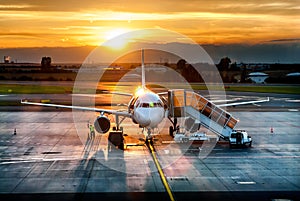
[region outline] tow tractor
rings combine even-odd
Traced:
[[[229,139],[229,141],[230,147],[237,146],[247,146],[247,144],[250,148],[252,144],[252,139],[245,130],[233,130],[233,131],[230,136]]]

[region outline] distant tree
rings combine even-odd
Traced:
[[[164,66],[169,67],[170,67],[170,65],[167,61],[166,63],[165,61]]]
[[[196,69],[190,64],[186,66],[182,71],[182,76],[189,82],[203,82],[203,81],[200,75]]]
[[[176,65],[177,70],[178,70],[182,71],[186,66],[186,62],[187,64],[186,60],[182,59],[178,60],[178,61]]]
[[[241,68],[241,77],[240,82],[243,83],[246,81],[247,72],[246,68],[247,67],[243,64]]]
[[[52,61],[51,57],[42,57],[41,65],[42,69],[45,69],[51,67],[51,59]]]
[[[230,58],[226,57],[225,57],[221,59],[219,63],[218,65],[217,63],[218,70],[220,71],[224,71],[228,70],[231,62]]]
[[[182,59],[179,59],[176,65],[176,70],[189,82],[203,82],[203,81],[200,75],[196,69],[190,64],[187,63],[186,60]]]
[[[237,71],[240,69],[237,67],[237,63],[235,62],[230,65],[230,70],[233,71]]]

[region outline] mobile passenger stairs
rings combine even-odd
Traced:
[[[231,145],[235,143],[236,145],[241,144],[246,144],[250,142],[250,147],[252,141],[250,137],[249,138],[244,130],[243,133],[242,138],[234,139],[238,131],[235,131],[234,129],[238,121],[237,119],[233,117],[230,113],[222,109],[213,103],[202,96],[194,92],[182,89],[177,89],[175,90],[168,90],[168,96],[169,118],[174,125],[170,127],[170,135],[174,135],[179,130],[177,125],[177,118],[184,118],[185,122],[185,130],[190,133],[194,133],[198,131],[201,125],[214,133],[224,140],[229,141]]]

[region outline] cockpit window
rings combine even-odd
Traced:
[[[148,108],[149,107],[149,103],[143,103],[142,102],[141,107]]]
[[[163,107],[161,103],[159,102],[152,102],[148,103],[140,103],[137,107],[149,108],[158,107]]]
[[[156,103],[157,107],[163,107],[163,106],[161,102],[157,102],[159,103]]]

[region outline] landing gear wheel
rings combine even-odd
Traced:
[[[173,137],[175,136],[173,134],[174,130],[173,126],[170,126],[169,129],[169,134],[172,138]]]
[[[147,144],[149,144],[153,145],[153,137],[151,136],[147,136],[145,140],[146,145]]]
[[[177,123],[177,118],[174,118],[173,128],[176,129]]]

